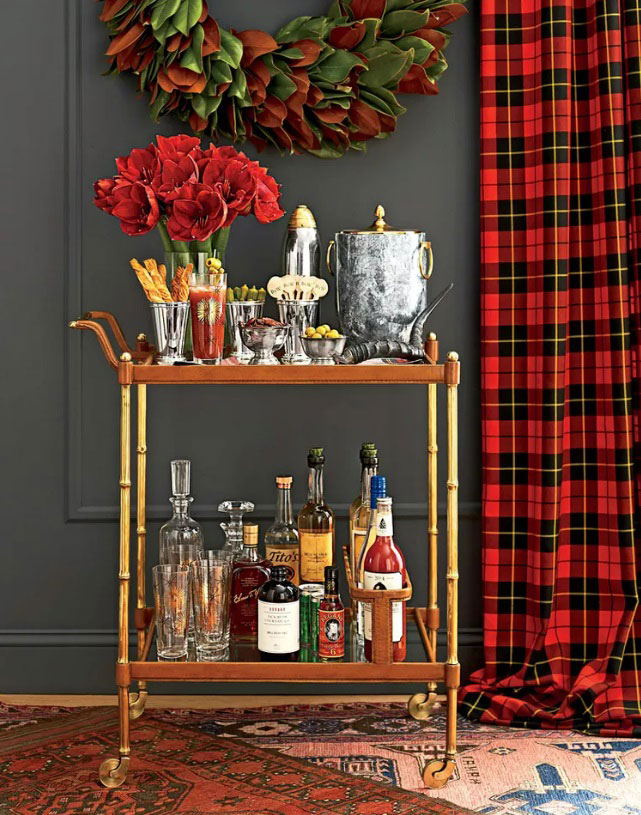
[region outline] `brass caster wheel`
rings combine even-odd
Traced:
[[[134,720],[140,717],[144,711],[147,699],[148,691],[142,690],[134,694],[129,694],[129,716],[130,720]]]
[[[453,759],[438,759],[428,762],[423,771],[423,780],[426,786],[431,789],[439,789],[445,786],[454,771],[455,763]]]
[[[413,695],[408,702],[408,713],[416,720],[427,720],[432,713],[437,699],[437,693],[431,692],[427,694],[418,693]]]
[[[126,779],[130,760],[129,756],[122,756],[117,759],[107,759],[100,764],[99,773],[99,778],[102,785],[108,788],[116,788],[121,786]]]

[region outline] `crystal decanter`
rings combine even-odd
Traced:
[[[175,460],[171,462],[172,496],[169,500],[173,508],[173,516],[161,528],[159,533],[160,559],[160,564],[169,564],[188,565],[190,561],[202,556],[204,545],[203,535],[201,527],[190,515],[189,507],[193,500],[190,494],[190,460]]]
[[[218,507],[218,512],[229,513],[229,522],[221,522],[220,526],[225,534],[225,542],[223,546],[223,551],[229,551],[233,554],[239,554],[243,547],[243,514],[254,511],[254,503],[247,501],[236,501],[228,500],[221,503]]]

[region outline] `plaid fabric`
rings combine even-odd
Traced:
[[[482,295],[483,555],[485,666],[462,691],[462,710],[472,719],[519,726],[577,729],[602,734],[641,734],[641,613],[637,611],[641,560],[637,515],[640,478],[641,287],[639,277],[639,241],[641,185],[641,0],[481,0]]]

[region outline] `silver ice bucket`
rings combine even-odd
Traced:
[[[328,270],[336,277],[336,301],[341,333],[347,335],[351,343],[382,340],[409,341],[412,326],[416,318],[427,306],[427,281],[432,273],[433,261],[431,245],[426,239],[425,233],[418,230],[396,230],[385,223],[383,206],[376,207],[376,222],[367,230],[345,230],[336,234],[327,251]],[[331,268],[331,255],[335,248],[336,272]]]
[[[156,362],[169,365],[179,362],[185,361],[184,350],[185,335],[189,312],[189,302],[163,302],[161,303],[150,303],[156,340],[157,354]]]

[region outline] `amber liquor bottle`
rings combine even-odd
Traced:
[[[243,532],[243,547],[233,562],[232,574],[230,618],[230,636],[237,641],[249,641],[256,640],[257,634],[258,597],[261,587],[270,577],[269,562],[261,558],[258,549],[258,524],[245,524]]]
[[[298,527],[300,546],[299,566],[301,583],[323,583],[325,566],[334,566],[335,519],[333,510],[325,503],[323,492],[323,473],[325,460],[322,448],[311,448],[308,455],[308,499],[298,515]]]
[[[280,476],[276,478],[277,490],[277,504],[275,520],[265,535],[265,557],[274,565],[284,565],[292,569],[290,579],[295,585],[299,585],[299,536],[293,519],[291,495],[292,476]]]
[[[339,576],[337,567],[331,566],[324,569],[324,595],[319,604],[319,634],[318,655],[321,660],[339,660],[344,658],[345,648],[345,614],[344,607],[340,599],[338,587]]]
[[[289,569],[285,566],[274,566],[271,570],[271,578],[261,587],[258,599],[258,649],[262,661],[298,661],[300,648],[300,611],[299,590],[288,578]]]

